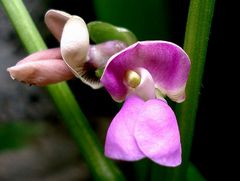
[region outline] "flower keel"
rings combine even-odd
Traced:
[[[106,138],[105,149],[105,155],[109,157],[114,159],[125,160],[130,161],[139,160],[145,157],[150,159],[159,164],[166,166],[178,166],[181,162],[181,146],[179,132],[175,116],[173,112],[166,102],[157,99],[153,99],[145,102],[137,96],[129,96],[123,106],[119,113],[115,116],[108,130]]]

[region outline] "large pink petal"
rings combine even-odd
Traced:
[[[180,137],[176,118],[173,112],[166,102],[158,99],[153,99],[146,102],[142,107],[139,115],[138,116],[142,119],[139,119],[135,126],[135,131],[134,135],[138,145],[141,151],[149,158],[155,162],[161,165],[168,166],[178,166],[181,162],[181,148]]]
[[[113,159],[123,160],[130,161],[138,160],[144,157],[144,156],[137,146],[134,136],[134,129],[135,125],[139,118],[139,111],[141,110],[141,106],[145,103],[142,100],[134,96],[130,96],[126,101],[123,106],[119,113],[116,115],[111,124],[107,132],[106,140],[105,145],[105,155]]]
[[[120,100],[124,99],[127,94],[128,89],[123,82],[124,75],[127,70],[134,70],[135,68],[142,67],[148,70],[152,76],[157,88],[159,88],[161,92],[169,97],[173,100],[177,102],[182,102],[185,98],[185,88],[188,77],[190,66],[190,61],[186,53],[180,47],[175,44],[169,42],[163,41],[144,41],[142,42],[138,42],[111,57],[109,60],[103,75],[101,81],[107,90],[116,100]]]

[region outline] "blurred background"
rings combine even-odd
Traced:
[[[91,176],[74,143],[64,126],[44,88],[26,85],[12,80],[6,71],[6,67],[13,66],[19,60],[27,55],[10,24],[0,5],[0,116],[0,181],[30,180],[59,181],[91,180]],[[235,137],[235,133],[232,129],[238,119],[230,98],[235,99],[237,91],[236,86],[239,80],[234,81],[237,72],[233,70],[237,61],[230,40],[235,39],[234,31],[236,22],[232,23],[235,11],[233,11],[234,6],[217,0],[211,31],[205,69],[200,96],[199,107],[196,122],[195,133],[192,146],[191,161],[200,171],[207,180],[215,180],[218,174],[230,176],[224,169],[224,165],[229,165],[230,156],[227,152],[231,146],[229,140]],[[148,5],[142,1],[125,0],[120,3],[103,0],[82,0],[78,1],[70,0],[24,0],[24,1],[40,32],[49,47],[58,47],[58,43],[47,29],[43,21],[45,12],[49,9],[57,9],[81,16],[87,22],[98,20],[106,21],[116,25],[126,27],[135,33],[140,40],[157,39],[172,41],[182,47],[189,3],[189,0],[149,0]],[[83,84],[79,80],[75,79],[68,82],[74,93],[83,111],[91,121],[91,124],[98,134],[103,143],[106,126],[118,109],[104,89],[95,91]],[[124,5],[129,7],[126,11]],[[230,80],[234,82],[231,85]]]

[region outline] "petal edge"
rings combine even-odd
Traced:
[[[122,108],[112,121],[110,126],[108,129],[106,138],[105,149],[105,155],[110,158],[114,159],[130,161],[133,161],[141,159],[144,157],[143,153],[140,151],[133,136],[134,132],[135,123],[138,121],[138,117],[140,108],[142,106],[143,102],[142,100],[135,96],[130,96],[126,101],[123,106]]]
[[[181,149],[180,136],[179,132],[176,118],[173,112],[166,102],[161,100],[153,99],[146,102],[139,116],[143,117],[138,122],[135,127],[134,135],[138,145],[141,151],[149,158],[155,162],[161,165],[173,167],[179,165],[181,162]]]

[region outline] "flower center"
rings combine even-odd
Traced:
[[[135,88],[140,84],[141,80],[141,76],[136,72],[132,70],[128,70],[125,75],[125,80],[127,85],[132,88]]]

